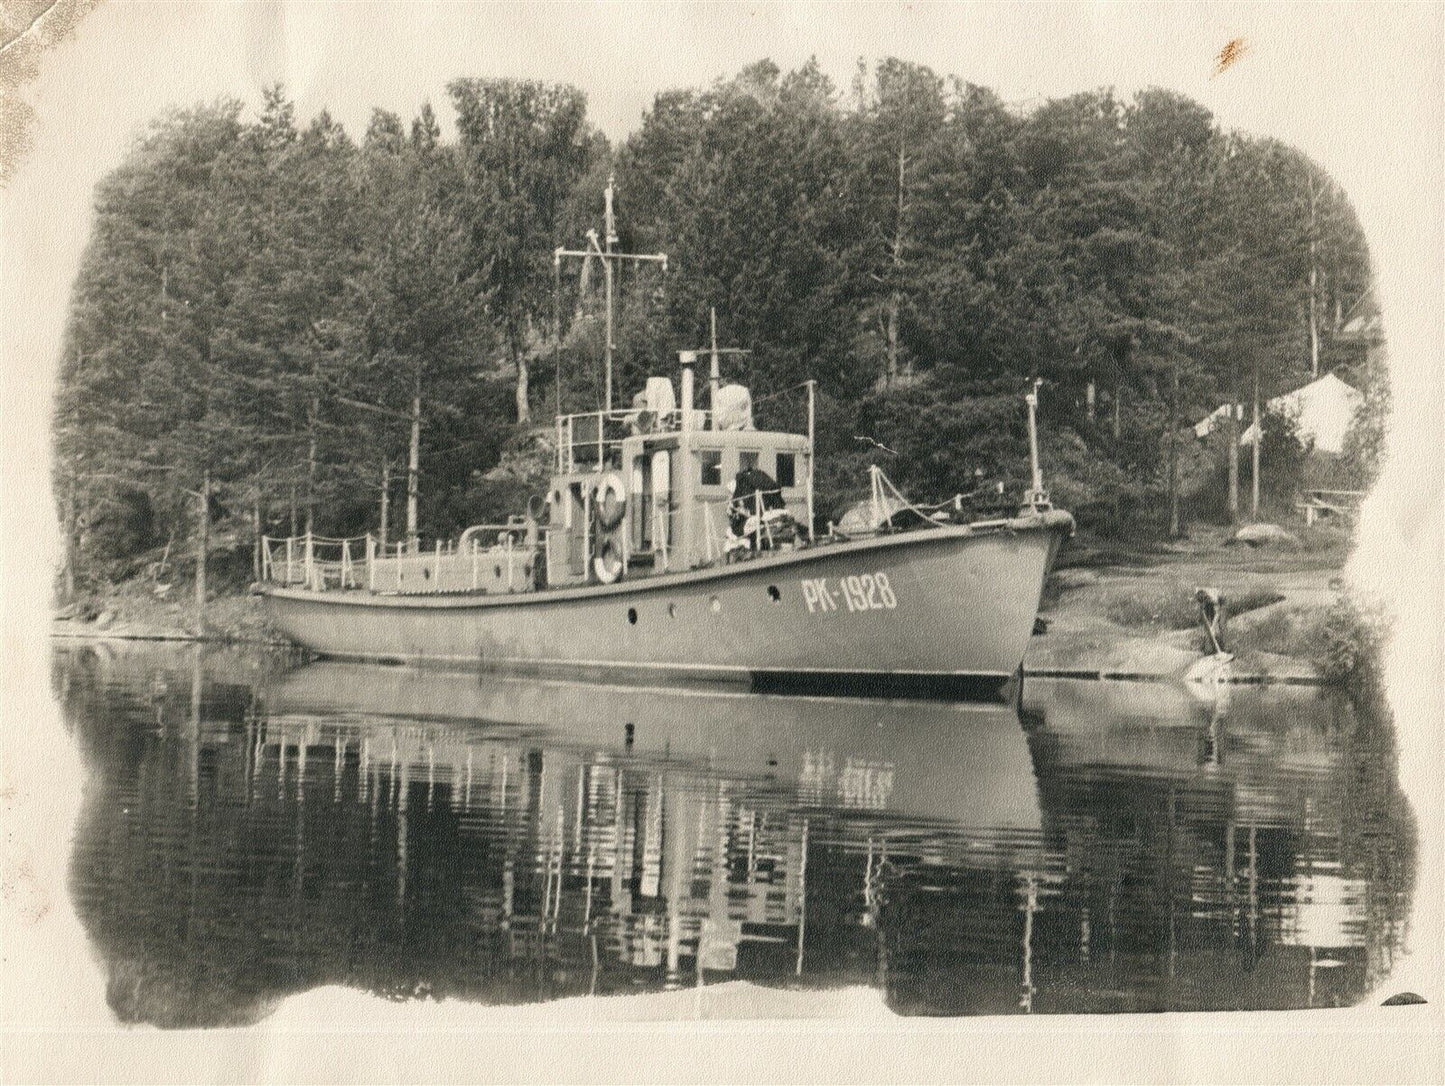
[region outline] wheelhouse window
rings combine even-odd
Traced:
[[[743,450],[739,452],[739,472],[743,471],[754,470],[758,468],[760,456],[759,452],[754,450]]]
[[[796,454],[789,452],[778,452],[776,458],[776,480],[779,486],[785,488],[790,488],[796,486]]]
[[[721,450],[704,449],[699,451],[700,471],[700,484],[706,486],[722,486],[722,454]]]

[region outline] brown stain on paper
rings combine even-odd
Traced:
[[[1216,56],[1214,69],[1211,77],[1220,75],[1244,56],[1250,49],[1248,41],[1242,37],[1236,37],[1227,42]]]
[[[7,186],[31,142],[30,129],[34,122],[34,109],[22,97],[22,86],[38,77],[41,57],[45,50],[69,37],[85,16],[100,4],[102,0],[0,0],[0,190]]]

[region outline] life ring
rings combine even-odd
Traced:
[[[600,543],[599,552],[594,559],[593,568],[598,581],[603,584],[611,584],[617,581],[622,573],[623,567],[619,545],[613,539],[605,539]]]
[[[597,522],[602,529],[609,532],[617,528],[624,520],[626,509],[626,491],[622,478],[615,472],[609,472],[603,478],[597,488],[594,503]]]

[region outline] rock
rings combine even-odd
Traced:
[[[79,614],[79,606],[74,603],[62,606],[55,611],[54,616],[57,620],[66,621],[73,619]]]
[[[1279,526],[1271,523],[1257,523],[1244,526],[1237,531],[1230,541],[1232,543],[1244,543],[1252,547],[1258,547],[1264,545],[1277,546],[1298,547],[1299,543],[1297,538]]]
[[[1198,659],[1184,674],[1185,683],[1197,686],[1215,686],[1222,682],[1227,682],[1230,676],[1230,663],[1234,658],[1232,654],[1224,652],[1218,652]]]
[[[1052,574],[1053,579],[1057,587],[1067,590],[1098,583],[1101,578],[1097,570],[1084,568],[1068,568],[1059,570]]]
[[[1402,1006],[1427,1004],[1427,999],[1413,992],[1403,992],[1392,996],[1383,1001],[1382,1006]]]
[[[98,616],[94,619],[95,628],[102,629],[108,628],[114,620],[115,616],[113,611],[107,609],[100,612]]]

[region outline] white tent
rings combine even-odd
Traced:
[[[1270,399],[1264,407],[1267,412],[1291,418],[1295,422],[1300,440],[1325,453],[1338,454],[1342,451],[1345,435],[1364,396],[1331,372],[1296,390]],[[1230,407],[1223,404],[1195,426],[1196,435],[1202,438],[1227,419]],[[1252,445],[1257,433],[1256,428],[1251,424],[1240,437],[1243,445]]]
[[[1194,429],[1197,438],[1202,439],[1212,433],[1216,427],[1223,425],[1229,415],[1231,404],[1221,404],[1211,413],[1195,425]],[[1236,417],[1243,419],[1243,405],[1234,405]]]

